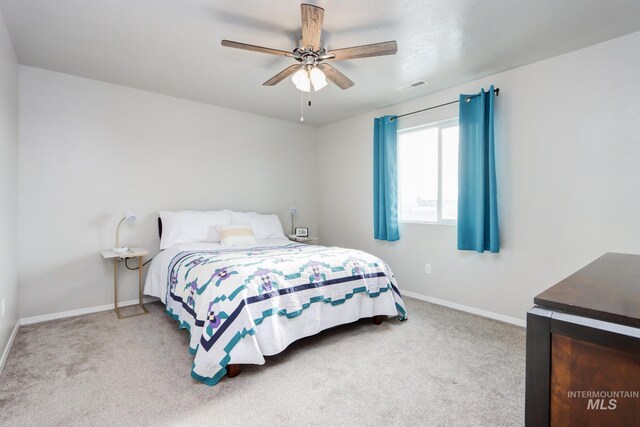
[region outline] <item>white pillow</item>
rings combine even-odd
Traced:
[[[232,224],[245,224],[247,223],[251,225],[256,239],[260,240],[267,239],[286,238],[282,225],[278,216],[273,214],[269,215],[265,215],[252,212],[247,213],[230,211]]]
[[[229,225],[222,225],[217,227],[218,233],[219,231],[222,246],[257,246],[257,242],[253,232],[252,226],[249,224],[233,224]]]
[[[160,245],[160,249],[166,249],[175,246],[179,244],[201,242],[219,242],[220,238],[216,227],[220,225],[226,225],[231,223],[231,217],[229,211],[211,211],[207,212],[191,211],[161,211],[160,216],[162,223],[162,233]]]

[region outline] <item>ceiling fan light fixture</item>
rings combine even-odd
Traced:
[[[302,68],[292,75],[292,81],[298,90],[305,92],[310,92],[310,80],[309,75],[306,69]]]
[[[298,63],[291,65],[266,81],[262,86],[274,86],[290,77],[296,88],[302,92],[301,99],[305,99],[304,92],[308,93],[308,105],[311,106],[311,90],[318,91],[324,88],[330,82],[343,90],[351,88],[355,83],[326,61],[340,61],[396,54],[398,48],[395,40],[385,42],[354,46],[328,51],[322,40],[324,13],[324,8],[314,5],[304,3],[300,5],[301,11],[301,40],[293,51],[287,51],[228,40],[221,40],[222,46],[290,58]],[[304,108],[304,100],[301,106]]]
[[[309,75],[310,80],[313,85],[315,91],[318,91],[327,86],[326,75],[319,69],[315,67],[310,70]]]

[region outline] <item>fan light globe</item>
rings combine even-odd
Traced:
[[[326,75],[319,69],[314,67],[310,71],[309,76],[312,83],[315,91],[318,91],[327,86]]]
[[[292,77],[292,81],[298,90],[305,92],[310,92],[310,83],[309,76],[306,70],[302,68],[296,72]]]

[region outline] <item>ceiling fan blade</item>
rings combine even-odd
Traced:
[[[301,4],[302,28],[302,47],[312,46],[314,51],[320,49],[321,36],[324,13],[324,9],[323,8],[308,4]]]
[[[302,68],[300,64],[296,64],[291,66],[290,66],[285,69],[267,81],[262,84],[265,86],[273,86],[277,84],[288,77],[293,74],[298,70]]]
[[[317,66],[320,70],[324,72],[326,78],[343,90],[347,89],[353,86],[355,83],[339,71],[330,65],[325,63],[322,63]]]
[[[397,41],[388,41],[386,42],[378,43],[352,47],[340,49],[332,50],[327,53],[336,55],[335,57],[327,60],[343,60],[379,56],[396,54],[397,50]]]
[[[222,46],[234,48],[251,51],[269,54],[283,56],[293,56],[291,52],[275,49],[269,48],[248,44],[227,40],[222,40]]]

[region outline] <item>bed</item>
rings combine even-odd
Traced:
[[[284,237],[284,233],[271,234],[257,233],[255,244],[228,246],[212,241],[194,241],[167,245],[150,263],[143,293],[159,298],[165,304],[167,314],[190,332],[189,350],[194,356],[191,377],[210,385],[215,385],[227,374],[235,377],[241,364],[264,364],[264,357],[279,353],[294,341],[332,327],[370,317],[377,320],[387,316],[406,320],[407,313],[393,274],[388,265],[373,255],[357,250],[304,244],[293,242]],[[162,249],[162,232],[166,215],[159,222]]]

